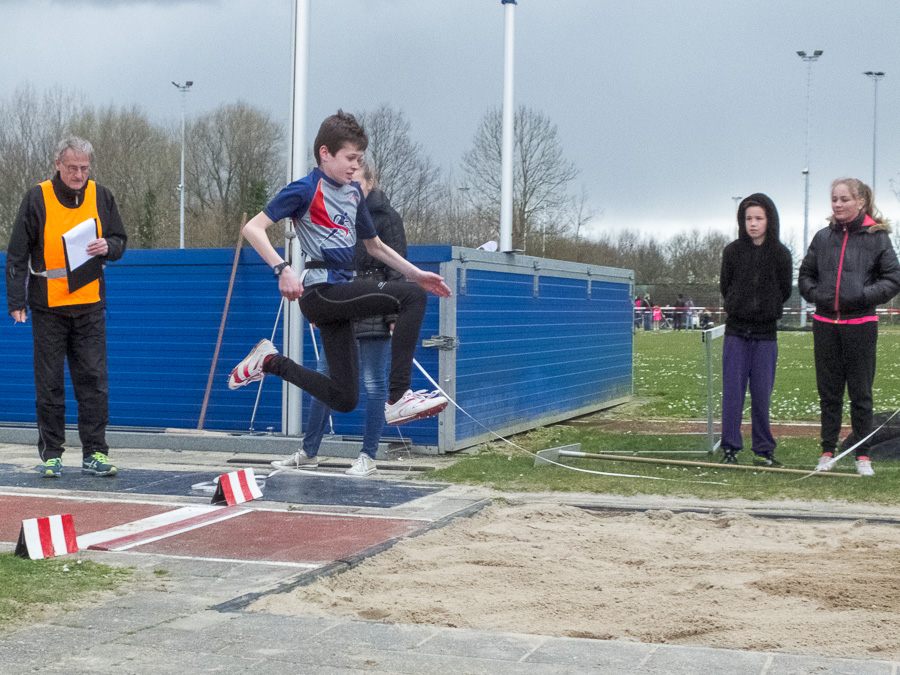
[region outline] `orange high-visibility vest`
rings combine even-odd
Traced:
[[[95,303],[100,301],[100,281],[96,280],[70,294],[65,272],[66,266],[62,235],[87,219],[93,218],[97,221],[98,236],[102,236],[102,227],[98,214],[95,182],[88,180],[85,190],[83,203],[75,209],[64,207],[56,197],[50,180],[41,183],[46,213],[44,228],[44,261],[47,274],[47,301],[49,307]]]

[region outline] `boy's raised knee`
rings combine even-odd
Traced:
[[[336,398],[330,405],[331,408],[337,412],[342,413],[348,413],[353,411],[357,407],[358,401],[358,396],[354,397],[344,395]]]

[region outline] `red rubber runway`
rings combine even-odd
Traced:
[[[131,548],[135,551],[163,554],[277,562],[294,562],[323,564],[361,553],[366,549],[384,542],[410,534],[424,528],[425,522],[401,519],[253,510],[240,517],[214,523],[207,526]]]
[[[0,494],[0,542],[17,542],[22,520],[60,514],[72,514],[77,535],[102,530],[169,511],[177,507],[170,505],[96,501]]]
[[[375,516],[316,513],[249,508],[246,504],[228,507],[197,505],[139,503],[118,501],[91,501],[79,498],[68,499],[30,494],[0,494],[0,541],[15,545],[23,519],[72,513],[80,549],[107,550],[239,562],[258,562],[315,568],[343,558],[363,553],[368,549],[422,530],[428,526],[428,521]]]

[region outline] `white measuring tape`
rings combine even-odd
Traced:
[[[802,480],[811,476],[818,472],[827,471],[834,467],[838,461],[864,443],[887,424],[888,422],[900,412],[900,408],[898,408],[877,428],[865,437],[838,455],[829,460],[826,464],[820,467],[818,466],[808,474],[796,480]]]
[[[538,458],[537,454],[526,449],[498,434],[478,420],[456,402],[428,373],[417,360],[413,358],[413,364],[419,369],[429,382],[459,410],[477,424],[497,439],[532,456]],[[579,468],[557,462],[544,457],[539,458],[544,462],[570,470],[590,474],[619,477],[638,478],[667,481],[686,482],[705,484],[727,485],[727,483],[712,481],[700,481],[640,475],[604,472]]]

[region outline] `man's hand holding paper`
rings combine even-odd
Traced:
[[[87,245],[86,250],[87,254],[91,256],[105,256],[108,252],[108,244],[105,238],[100,238],[92,241]]]

